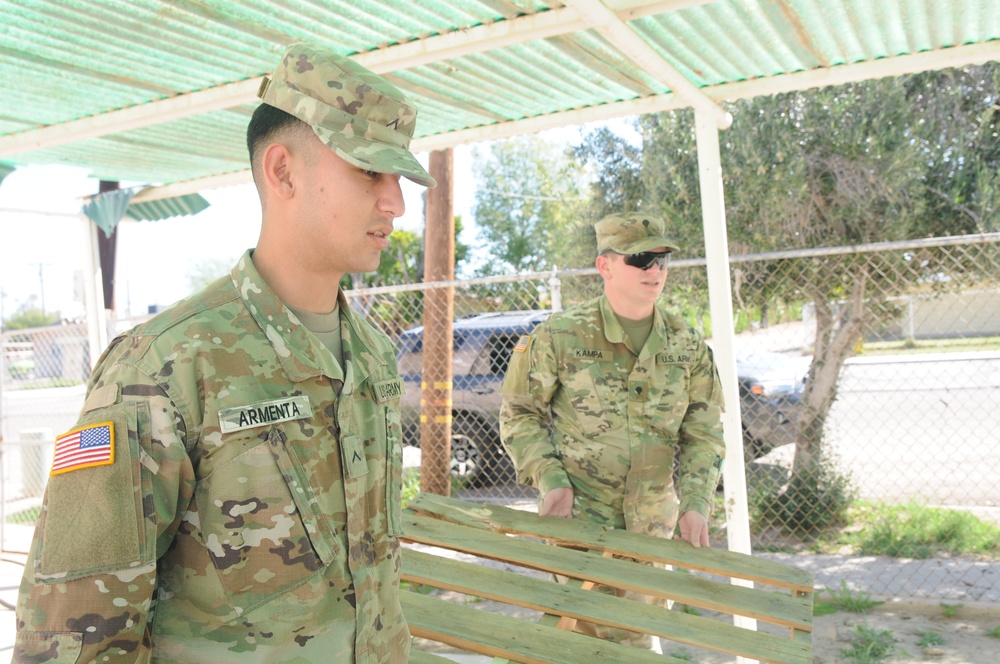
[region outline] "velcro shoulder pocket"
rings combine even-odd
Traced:
[[[71,432],[58,438],[54,462],[48,484],[43,512],[38,527],[35,567],[37,581],[59,582],[136,566],[150,557],[143,534],[141,470],[138,463],[141,438],[149,436],[149,425],[140,427],[140,417],[148,424],[147,406],[136,402],[126,402],[86,412]],[[90,448],[105,444],[103,439],[95,442],[94,437],[109,437],[110,446],[98,456],[88,456]]]

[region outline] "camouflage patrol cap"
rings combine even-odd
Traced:
[[[437,184],[408,149],[414,131],[417,112],[412,102],[399,90],[383,78],[347,57],[317,45],[300,42],[289,46],[270,77],[264,78],[257,94],[263,101],[294,116],[310,125],[318,137],[339,156],[356,167],[377,172],[402,175],[424,186],[432,187]]]
[[[609,251],[621,254],[634,254],[665,246],[669,252],[677,251],[678,247],[671,241],[666,238],[665,223],[661,218],[641,213],[626,213],[608,215],[595,224],[599,254]]]

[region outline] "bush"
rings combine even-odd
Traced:
[[[814,469],[794,475],[785,485],[766,481],[755,488],[749,498],[752,520],[758,529],[763,526],[777,526],[801,538],[816,538],[828,530],[846,523],[848,509],[855,499],[856,491],[849,477],[838,470],[830,459],[823,458]]]

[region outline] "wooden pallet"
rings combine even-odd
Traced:
[[[576,520],[538,517],[535,513],[421,493],[404,512],[404,540],[571,578],[567,585],[408,548],[403,551],[402,580],[535,610],[545,615],[536,623],[491,613],[416,592],[402,593],[403,607],[412,635],[496,658],[493,663],[576,664],[583,662],[682,662],[678,659],[570,632],[577,619],[650,634],[681,644],[719,651],[764,662],[811,664],[812,575],[793,567],[721,549],[695,549],[686,543],[597,526]],[[748,630],[719,620],[588,591],[596,583],[672,600],[701,609],[743,616],[787,628],[786,636]],[[413,649],[411,664],[445,664],[451,660]],[[706,578],[705,574],[751,581],[764,587],[749,587]],[[660,569],[636,561],[665,563],[674,569]]]

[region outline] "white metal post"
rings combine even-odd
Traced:
[[[735,342],[726,221],[721,166],[718,125],[713,115],[695,110],[696,135],[708,281],[714,355],[722,384],[726,407],[723,417],[726,457],[723,469],[724,492],[727,518],[728,549],[748,554],[751,550],[740,408],[735,353]],[[756,620],[735,615],[734,624],[749,629],[756,629]],[[751,586],[751,582],[733,579],[733,584]]]
[[[97,233],[101,231],[87,216],[80,214],[88,242],[87,261],[85,266],[84,287],[88,326],[89,358],[90,366],[92,370],[109,342],[104,302],[103,282]]]

